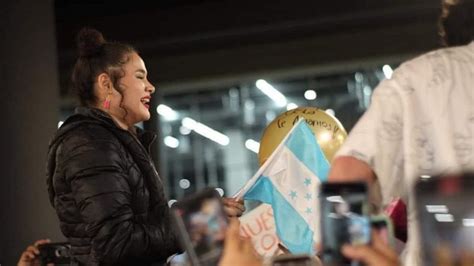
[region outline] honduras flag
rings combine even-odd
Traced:
[[[271,205],[273,209],[277,234],[285,246],[293,253],[313,253],[314,242],[320,239],[319,230],[319,206],[318,195],[320,183],[327,180],[329,165],[311,130],[304,120],[299,120],[267,160],[257,172],[235,196],[239,198],[257,200]]]

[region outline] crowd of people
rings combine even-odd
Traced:
[[[156,88],[148,81],[145,63],[137,51],[130,45],[106,41],[100,32],[85,27],[78,35],[79,56],[75,65],[72,78],[81,106],[65,121],[51,141],[47,165],[48,187],[50,200],[58,215],[62,232],[71,245],[72,260],[79,265],[148,265],[165,264],[169,256],[181,251],[171,220],[162,180],[156,171],[148,151],[156,136],[140,129],[134,125],[150,118],[150,100]],[[332,163],[329,182],[361,181],[368,182],[374,191],[380,188],[381,198],[371,198],[381,208],[399,197],[408,205],[408,241],[405,255],[401,257],[374,234],[370,245],[344,246],[341,250],[346,257],[372,265],[421,265],[419,233],[417,229],[417,216],[413,206],[413,186],[419,176],[462,171],[474,171],[474,108],[474,0],[444,0],[442,6],[442,12],[439,23],[443,43],[448,47],[427,53],[404,63],[395,71],[391,79],[384,80],[375,90],[370,106],[354,128]],[[233,217],[227,233],[221,265],[262,265],[262,259],[255,254],[250,240],[240,238],[238,222]],[[38,246],[50,240],[38,240],[34,245],[27,247],[17,265],[38,265]],[[240,216],[245,210],[243,202],[225,198],[222,202],[229,217]]]

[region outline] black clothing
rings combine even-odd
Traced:
[[[108,114],[98,109],[82,107],[76,109],[76,113],[65,121],[52,140],[49,147],[47,170],[47,183],[50,200],[58,215],[62,232],[71,244],[72,257],[82,265],[150,265],[157,262],[162,263],[171,255],[179,251],[177,238],[170,219],[170,213],[163,189],[163,184],[149,156],[149,147],[156,137],[153,133],[138,131],[137,136],[118,127]]]

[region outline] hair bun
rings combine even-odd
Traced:
[[[106,42],[101,32],[91,28],[82,28],[79,32],[77,36],[77,43],[79,55],[81,57],[87,57],[92,56],[100,52],[102,45],[106,43]]]

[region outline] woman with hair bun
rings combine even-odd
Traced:
[[[163,184],[153,164],[148,152],[150,146],[156,138],[155,134],[143,131],[133,125],[150,119],[149,104],[155,88],[148,80],[148,73],[144,62],[135,49],[127,44],[106,41],[98,30],[83,28],[78,35],[79,56],[74,67],[72,78],[81,106],[76,109],[75,114],[67,119],[52,139],[49,149],[47,168],[47,181],[50,200],[56,211],[60,221],[61,230],[71,244],[71,250],[73,261],[80,265],[155,265],[166,262],[167,258],[179,251],[177,238],[170,220],[170,214],[163,188]],[[225,200],[226,208],[229,215],[240,215],[244,210],[242,202],[235,202]]]

